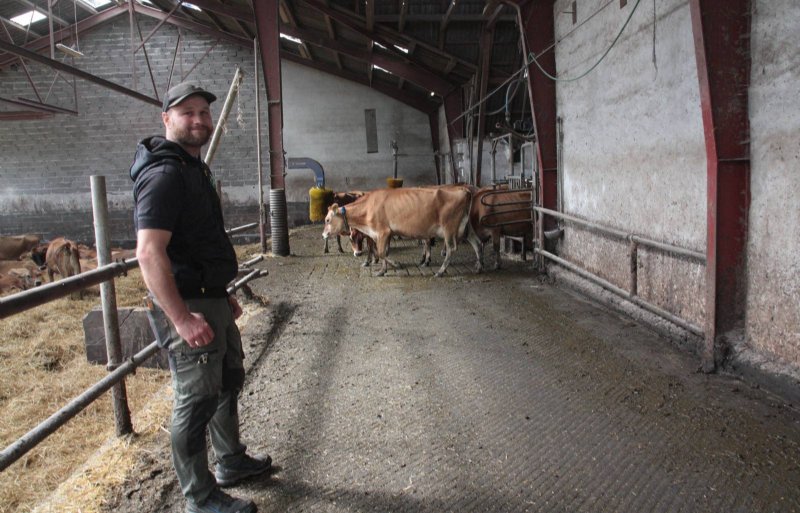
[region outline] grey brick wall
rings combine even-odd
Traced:
[[[0,122],[0,234],[39,233],[47,240],[62,235],[87,243],[92,243],[90,177],[97,174],[106,176],[113,244],[130,245],[135,239],[132,223],[132,184],[127,174],[138,141],[146,136],[163,133],[160,108],[85,81],[77,81],[77,116],[60,114],[50,119]],[[401,134],[401,151],[408,155],[400,166],[408,184],[434,182],[433,161],[427,116],[363,87],[284,61],[283,79],[286,150],[289,156],[307,156],[322,161],[329,186],[356,188],[382,188],[391,165],[390,136]],[[256,133],[252,49],[219,43],[190,75],[220,97],[211,110],[216,120],[237,66],[246,74],[240,95],[229,117],[228,128],[211,167],[216,177],[224,184],[226,225],[233,226],[258,221]],[[128,16],[121,16],[80,37],[80,49],[86,56],[75,61],[75,67],[132,89]],[[165,24],[147,44],[147,49],[160,97],[165,90],[178,34],[176,27]],[[50,90],[46,102],[75,110],[71,76],[53,81],[54,71],[33,63],[29,67],[42,97]],[[292,171],[287,178],[287,203],[291,226],[309,222],[307,189],[313,185],[313,173]],[[182,48],[175,66],[173,85],[199,60],[214,40],[182,29]],[[0,95],[36,99],[22,68],[15,66],[0,72]],[[380,154],[365,155],[363,108],[378,108]],[[269,197],[269,170],[266,125],[267,119],[262,79],[262,141],[265,202]],[[136,58],[136,91],[155,96],[142,52]],[[139,17],[143,35],[149,33],[156,24],[151,18]],[[0,112],[21,109],[0,102]],[[325,125],[335,119],[335,130]]]

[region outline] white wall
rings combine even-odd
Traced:
[[[557,83],[557,110],[564,127],[563,160],[564,210],[568,213],[634,234],[703,252],[706,244],[706,161],[694,50],[688,4],[686,0],[658,0],[654,19],[653,2],[642,1],[615,47],[593,72],[578,80]],[[571,10],[572,1],[560,0],[554,5],[557,75],[567,79],[579,76],[597,62],[614,39],[637,2],[629,1],[625,9],[604,0],[578,1],[578,24],[600,9],[599,13],[578,28],[564,11]],[[701,326],[704,315],[704,269],[702,265],[639,249],[639,295],[646,299]],[[627,243],[568,225],[559,251],[568,259],[625,289],[629,284]]]
[[[284,147],[288,157],[308,157],[319,161],[325,170],[326,186],[336,191],[372,189],[386,187],[386,178],[393,176],[392,140],[398,140],[398,178],[404,178],[404,186],[436,184],[436,174],[430,127],[428,116],[372,89],[290,62],[282,61],[284,109]],[[288,201],[307,201],[309,187],[314,184],[312,171],[299,171],[289,170],[286,179]],[[376,109],[379,153],[367,153],[365,118],[364,109]]]
[[[748,345],[768,359],[787,362],[800,369],[800,55],[797,36],[800,32],[800,6],[796,0],[755,0],[754,4],[751,45],[752,64],[749,102],[751,129],[751,202],[747,257],[748,283],[746,321],[746,340]]]

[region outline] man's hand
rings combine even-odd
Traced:
[[[208,345],[214,339],[214,332],[201,313],[189,312],[189,315],[175,323],[176,330],[181,337],[186,341],[189,346],[194,348]]]
[[[236,298],[234,295],[229,295],[228,300],[232,313],[234,319],[238,319],[242,315],[243,311]]]

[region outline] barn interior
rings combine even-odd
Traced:
[[[110,245],[127,250],[135,246],[129,169],[138,140],[162,132],[161,107],[165,90],[183,80],[195,80],[218,95],[212,115],[225,121],[218,140],[205,155],[217,180],[227,226],[259,225],[232,236],[236,242],[260,244],[270,275],[251,287],[269,299],[244,328],[253,345],[243,427],[256,445],[282,455],[283,474],[244,487],[264,511],[800,511],[800,172],[800,55],[796,50],[800,8],[794,0],[58,0],[1,0],[0,5],[0,236],[35,234],[44,242],[63,236],[91,247],[95,242],[91,176],[105,176]],[[503,269],[474,274],[470,245],[461,243],[453,265],[441,279],[416,264],[416,243],[396,242],[401,267],[380,278],[349,254],[323,253],[313,193],[456,184],[528,192],[526,233],[501,240]],[[166,460],[156,460],[114,487],[102,507],[119,511],[184,511]],[[155,470],[163,477],[163,503],[128,492]],[[10,479],[19,468],[11,465],[0,477]],[[4,434],[4,447],[20,435]]]

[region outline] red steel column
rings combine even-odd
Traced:
[[[705,372],[712,372],[716,366],[714,346],[719,337],[744,328],[745,295],[746,291],[745,264],[748,220],[750,201],[750,132],[748,110],[748,99],[750,75],[750,43],[751,0],[689,0],[698,74],[707,159],[707,236],[705,344],[702,353],[702,367]]]
[[[545,208],[556,210],[557,206],[556,105],[556,83],[540,72],[536,64],[531,62],[528,67],[528,89],[534,128],[537,140],[537,157],[541,178],[539,194],[539,204]],[[521,21],[522,25],[520,29],[524,37],[523,48],[534,55],[542,67],[551,75],[556,76],[556,68],[554,46],[554,0],[536,0],[520,6]],[[557,225],[554,218],[547,216],[544,229],[552,229]]]
[[[282,134],[283,124],[280,51],[279,36],[278,0],[260,0],[253,3],[266,89],[269,132],[269,141],[271,180],[271,189],[284,188],[284,155]]]

